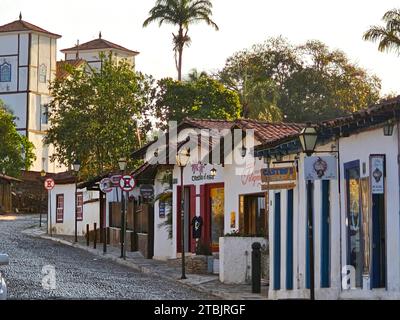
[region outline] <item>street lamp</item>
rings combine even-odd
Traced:
[[[183,173],[184,169],[187,165],[189,163],[190,155],[190,151],[189,149],[185,149],[176,154],[176,160],[177,164],[180,168],[181,194],[181,244],[182,250],[181,248],[182,254],[182,272],[181,279],[186,279],[185,270],[185,245],[184,230],[185,232],[184,223],[184,188]]]
[[[43,192],[44,186],[43,186],[45,175],[46,177],[46,172],[43,168],[40,173],[41,179],[40,179],[42,184],[41,189],[41,193],[40,206],[39,211],[40,215],[39,226],[40,228],[42,224],[42,216],[43,198]]]
[[[74,240],[76,244],[78,242],[77,235],[77,189],[78,173],[80,169],[81,165],[79,160],[76,160],[73,164],[73,169],[76,174],[75,177],[75,238]]]
[[[217,174],[217,170],[218,169],[214,168],[212,170],[211,168],[210,175],[214,178]]]
[[[121,249],[121,253],[120,258],[125,258],[125,251],[124,247],[125,239],[125,205],[124,192],[125,191],[121,190],[121,232],[120,236],[121,240],[120,239]],[[121,175],[123,176],[127,166],[127,160],[125,157],[121,157],[118,161],[119,169],[120,167]]]
[[[313,214],[313,199],[312,194],[313,188],[313,184],[312,180],[307,180],[307,200],[308,222],[308,234],[310,261],[309,260],[310,276],[310,300],[315,300],[315,287],[314,280],[315,282],[314,261],[314,249]],[[306,127],[302,130],[299,137],[301,144],[303,153],[305,153],[308,157],[313,154],[316,146],[318,135],[316,130],[309,122]]]
[[[394,122],[391,118],[390,120],[388,120],[385,124],[383,128],[384,132],[384,136],[391,136],[393,135],[394,127]]]

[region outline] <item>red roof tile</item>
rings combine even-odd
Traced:
[[[70,51],[77,51],[77,50],[81,51],[88,50],[109,49],[113,49],[123,51],[132,54],[136,55],[140,53],[139,52],[130,50],[126,48],[106,40],[101,38],[97,38],[97,39],[69,48],[60,51],[64,53]]]
[[[65,70],[64,66],[68,64],[76,68],[80,66],[85,63],[85,60],[81,59],[74,59],[76,60],[58,61],[57,60],[56,71],[56,77],[60,79],[66,77],[70,74]]]
[[[27,31],[32,31],[34,32],[46,34],[53,37],[59,38],[62,36],[48,31],[30,23],[23,20],[17,20],[10,23],[0,26],[0,33],[12,32]]]
[[[250,129],[254,129],[255,138],[262,143],[267,143],[274,140],[297,134],[306,126],[304,124],[290,123],[273,123],[248,119],[241,119],[236,121],[237,126],[243,130]]]

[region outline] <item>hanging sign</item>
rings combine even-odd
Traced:
[[[304,174],[305,180],[337,180],[337,162],[336,157],[332,156],[326,156],[324,157],[306,157],[304,161]]]
[[[371,188],[372,194],[384,194],[384,170],[385,156],[383,155],[374,155],[370,157],[370,170],[371,184]]]
[[[289,167],[271,168],[265,168],[261,170],[261,178],[262,182],[270,182],[287,181],[296,180],[296,169],[293,165]]]
[[[112,187],[117,187],[119,186],[119,182],[122,176],[123,175],[115,175],[110,177]]]
[[[111,179],[107,178],[101,179],[99,187],[102,192],[104,193],[108,193],[112,191],[112,184]]]
[[[295,188],[296,187],[296,183],[292,182],[288,183],[284,183],[268,184],[264,184],[262,185],[262,189],[263,191],[276,190],[290,190]]]
[[[136,184],[135,180],[132,176],[128,175],[126,175],[121,177],[119,182],[119,186],[123,191],[128,192],[133,190]]]
[[[140,193],[143,198],[152,198],[154,194],[154,189],[153,185],[141,185],[140,188]]]
[[[55,185],[55,181],[51,178],[49,178],[44,181],[44,186],[46,190],[51,190],[53,189]]]

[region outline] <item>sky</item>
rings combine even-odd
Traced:
[[[382,53],[377,50],[377,44],[363,41],[362,35],[370,25],[381,23],[381,18],[386,11],[393,8],[400,8],[400,0],[334,0],[281,0],[277,1],[265,0],[214,0],[213,19],[220,28],[218,32],[205,24],[194,25],[190,30],[192,45],[184,51],[183,64],[184,74],[195,68],[201,71],[215,71],[222,68],[227,58],[237,51],[250,47],[254,44],[264,42],[267,38],[281,35],[294,44],[301,44],[311,39],[321,40],[332,49],[339,49],[345,52],[352,61],[382,79],[382,93],[400,93],[400,82],[398,78],[400,71],[400,57],[394,52]],[[136,62],[137,70],[153,75],[157,79],[164,77],[177,77],[172,49],[172,33],[175,29],[171,26],[163,26],[159,28],[157,23],[142,29],[143,23],[156,0],[71,0],[67,2],[59,0],[0,0],[1,5],[0,18],[0,25],[16,20],[21,10],[24,20],[37,25],[49,31],[63,35],[58,42],[58,50],[73,46],[79,38],[80,43],[96,39],[101,30],[103,38],[139,52]],[[59,59],[63,57],[59,52]]]

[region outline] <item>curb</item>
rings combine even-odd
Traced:
[[[142,273],[147,274],[155,275],[163,279],[176,282],[187,287],[192,289],[198,292],[208,294],[226,300],[241,300],[240,298],[232,295],[228,293],[225,293],[203,287],[203,286],[185,282],[174,277],[158,273],[147,267],[138,265],[133,262],[124,260],[109,254],[100,254],[98,250],[78,244],[73,243],[66,240],[56,238],[45,235],[37,235],[29,234],[46,240],[49,240],[85,251],[97,256],[110,260],[119,264],[133,269]]]

